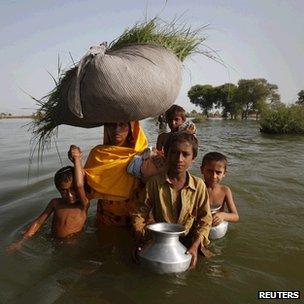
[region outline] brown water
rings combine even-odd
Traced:
[[[303,299],[304,239],[303,229],[304,223],[304,137],[281,136],[267,136],[260,134],[256,122],[207,121],[197,126],[200,143],[200,152],[197,160],[191,169],[194,174],[199,174],[199,166],[204,152],[219,151],[227,155],[229,160],[228,175],[223,182],[231,187],[241,218],[237,224],[230,224],[227,235],[222,239],[213,242],[212,249],[217,255],[209,260],[202,259],[194,272],[175,275],[157,275],[144,272],[130,260],[132,241],[127,230],[113,228],[98,234],[94,227],[95,203],[90,207],[88,224],[85,231],[79,238],[63,243],[53,240],[49,234],[50,224],[46,224],[37,235],[27,242],[19,253],[9,256],[4,253],[4,247],[20,236],[29,223],[41,212],[51,198],[57,195],[52,179],[54,172],[62,165],[68,164],[66,152],[70,144],[74,143],[82,147],[86,156],[90,148],[100,142],[100,129],[81,129],[64,126],[59,128],[58,147],[62,160],[61,165],[55,147],[47,152],[38,173],[35,161],[32,166],[31,175],[28,180],[29,133],[22,126],[28,121],[22,120],[0,120],[0,255],[0,303],[187,303],[257,303],[257,290],[301,290]],[[143,124],[151,144],[155,143],[158,131],[153,120],[145,120]]]

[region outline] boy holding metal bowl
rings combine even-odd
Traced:
[[[135,236],[137,244],[137,253],[141,250],[142,241],[144,238],[146,225],[152,222],[162,222],[182,224],[185,227],[186,243],[189,244],[187,252],[192,258],[190,268],[194,268],[197,262],[197,257],[199,248],[206,257],[211,254],[206,248],[209,243],[208,237],[212,221],[208,193],[205,185],[202,179],[189,174],[188,169],[197,155],[198,147],[198,142],[196,137],[192,134],[184,132],[177,132],[171,134],[166,143],[164,148],[164,152],[167,165],[167,171],[150,178],[146,185],[143,197],[139,199],[132,214],[132,222],[135,232]]]

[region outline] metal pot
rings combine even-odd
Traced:
[[[187,248],[180,243],[179,236],[184,234],[185,229],[182,225],[167,223],[157,223],[146,226],[152,235],[152,239],[142,250],[139,254],[140,261],[143,266],[151,271],[158,273],[177,273],[186,271],[189,268],[191,260],[191,255],[186,255]]]
[[[224,221],[219,224],[219,225],[211,227],[210,233],[209,235],[209,239],[213,240],[221,238],[226,234],[228,227],[228,222],[226,221]]]
[[[221,238],[226,234],[228,227],[228,222],[226,221],[224,221],[219,224],[220,225],[214,226],[212,226],[209,235],[209,239],[213,240]],[[219,207],[211,209],[211,213],[213,214],[218,213],[222,206],[219,206]]]

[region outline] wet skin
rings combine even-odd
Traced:
[[[229,187],[220,184],[222,180],[226,174],[226,168],[225,164],[221,161],[209,161],[201,167],[201,171],[204,177],[208,192],[209,196],[210,206],[212,208],[216,208],[221,207],[217,213],[213,214],[213,226],[217,226],[224,220],[232,222],[237,222],[239,219],[238,213],[233,199],[232,193]],[[227,206],[229,212],[225,212],[225,205]]]
[[[62,238],[66,237],[70,235],[78,232],[82,230],[86,221],[87,215],[87,210],[79,200],[76,193],[72,180],[68,181],[63,181],[58,188],[58,190],[61,194],[61,198],[55,199],[53,203],[54,212],[52,224],[52,231],[55,237]]]

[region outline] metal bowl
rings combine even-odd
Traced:
[[[147,226],[146,228],[154,234],[154,233],[159,234],[164,234],[169,236],[172,235],[181,235],[185,233],[185,227],[179,224],[175,224],[171,223],[159,222],[161,223],[156,223],[148,225]]]
[[[139,254],[139,256],[142,266],[153,272],[160,273],[177,273],[185,271],[188,269],[192,258],[190,254],[186,254],[187,248],[183,246],[179,239],[179,235],[181,235],[185,232],[185,228],[181,225],[177,224],[163,223],[157,223],[146,226],[152,235],[152,240],[144,246],[142,250]]]
[[[220,225],[214,226],[212,227],[210,231],[209,238],[212,240],[218,239],[224,237],[226,233],[228,228],[228,222],[226,221],[224,221],[219,224]]]

